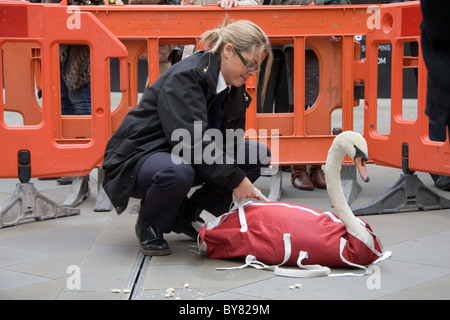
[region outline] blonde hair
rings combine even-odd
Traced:
[[[261,58],[263,53],[267,53],[267,61],[265,69],[264,85],[262,91],[262,103],[264,99],[267,85],[273,60],[273,55],[269,39],[262,29],[253,22],[246,20],[239,20],[234,22],[230,22],[227,17],[222,26],[215,29],[209,30],[203,33],[201,37],[201,42],[205,48],[208,48],[210,52],[216,53],[221,51],[224,46],[228,43],[232,44],[235,49],[240,52],[252,51],[256,49],[260,50]],[[257,89],[258,87],[258,76],[256,76]]]

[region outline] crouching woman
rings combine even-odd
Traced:
[[[130,197],[142,199],[136,225],[136,232],[143,255],[164,255],[172,253],[163,235],[172,231],[183,233],[195,238],[197,233],[190,223],[199,219],[200,212],[204,209],[217,216],[228,211],[233,198],[254,198],[259,196],[253,183],[260,175],[260,168],[270,163],[270,153],[267,147],[257,142],[243,139],[242,135],[234,135],[232,147],[225,137],[235,130],[244,130],[246,109],[252,100],[245,89],[246,80],[257,73],[263,60],[267,59],[267,67],[269,71],[273,60],[269,41],[265,33],[254,23],[245,20],[226,22],[221,27],[205,32],[201,39],[206,50],[201,50],[175,64],[146,90],[139,104],[129,112],[107,144],[103,166],[105,173],[103,186],[118,214],[122,213],[127,207]],[[224,139],[207,139],[202,135],[210,129],[223,134]],[[196,185],[201,186],[188,198],[189,191]],[[190,138],[180,139],[179,132],[185,132]],[[204,154],[212,154],[213,160],[204,158]],[[226,141],[226,146],[218,146]],[[213,149],[213,153],[205,152]]]

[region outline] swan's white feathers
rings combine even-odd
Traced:
[[[356,218],[348,205],[343,192],[340,176],[340,172],[343,159],[347,153],[353,161],[355,157],[357,148],[367,156],[368,152],[367,143],[361,134],[351,131],[346,131],[336,136],[328,154],[325,169],[325,175],[328,194],[337,214],[341,220],[346,226],[348,231],[362,241],[373,246],[374,241],[370,232],[366,229],[361,220]]]
[[[356,148],[360,149],[368,157],[368,149],[367,144],[364,138],[360,133],[352,131],[345,131],[337,136],[332,144],[339,148],[352,159],[354,159],[356,152]]]

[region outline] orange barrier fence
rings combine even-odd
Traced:
[[[0,82],[0,100],[2,106],[0,114],[0,135],[2,151],[0,170],[0,178],[18,177],[18,152],[25,149],[30,155],[31,177],[59,176],[67,174],[86,175],[97,165],[101,163],[105,145],[111,135],[110,97],[109,82],[109,57],[118,57],[122,62],[123,75],[127,76],[126,65],[127,50],[124,45],[89,12],[74,12],[67,7],[56,5],[34,5],[23,2],[1,2],[0,7],[0,46],[1,50],[0,69],[3,73]],[[90,47],[92,102],[92,116],[62,116],[60,98],[59,44],[84,44]],[[5,124],[5,111],[14,111],[22,116],[23,124]],[[37,102],[36,89],[42,89],[42,107]],[[76,20],[72,23],[81,23],[84,28],[77,28],[77,24],[71,25],[71,18],[76,13]],[[123,76],[122,82],[126,91],[127,82]]]
[[[413,171],[433,172],[439,174],[450,175],[450,163],[449,159],[450,151],[448,140],[444,142],[430,141],[428,134],[429,120],[425,114],[427,79],[427,73],[421,51],[420,30],[421,12],[418,3],[403,7],[391,6],[382,6],[380,21],[380,27],[367,34],[366,41],[366,65],[356,67],[355,79],[361,79],[365,84],[365,116],[364,135],[368,143],[371,159],[382,165],[401,168],[406,165],[403,161],[408,158],[407,166]],[[380,111],[377,105],[377,90],[376,86],[377,72],[376,62],[378,55],[378,48],[380,44],[389,44],[392,49],[391,84],[391,110],[389,119],[390,123],[390,132],[386,134],[380,133],[378,120]],[[418,92],[416,118],[412,120],[405,114],[403,96],[404,70],[408,68],[418,68],[417,81]],[[405,55],[405,47],[412,43],[417,44],[419,48],[417,57]]]
[[[331,114],[335,108],[344,108],[343,129],[352,129],[352,122],[354,102],[353,95],[353,68],[343,68],[344,65],[353,65],[355,54],[354,34],[366,34],[367,6],[341,7],[305,7],[243,6],[226,11],[215,7],[178,6],[161,9],[161,6],[137,6],[115,7],[108,6],[94,10],[97,18],[122,41],[127,45],[146,39],[146,47],[149,53],[149,82],[151,83],[159,77],[158,60],[158,46],[162,44],[197,44],[200,36],[205,30],[216,27],[221,24],[226,15],[233,20],[250,19],[263,28],[274,45],[293,45],[296,53],[295,62],[295,104],[302,107],[296,107],[294,113],[276,114],[257,114],[256,95],[256,79],[252,78],[247,81],[247,88],[254,99],[247,112],[247,128],[255,129],[257,133],[264,132],[269,133],[279,131],[279,156],[274,162],[278,164],[317,163],[324,163],[333,137],[331,133]],[[306,45],[312,48],[318,56],[321,64],[320,72],[321,88],[316,104],[310,110],[304,111],[304,75],[305,63],[304,53]],[[331,41],[334,35],[341,36],[340,41]],[[261,137],[271,146],[271,137]],[[82,9],[95,13],[87,7]]]
[[[3,153],[0,178],[17,177],[17,154],[19,150],[29,150],[31,155],[31,173],[33,177],[71,175],[84,175],[101,163],[104,148],[108,139],[130,108],[137,104],[137,66],[139,58],[146,49],[148,53],[148,76],[150,84],[159,77],[158,47],[163,44],[197,44],[201,34],[206,30],[220,25],[226,16],[234,20],[249,19],[260,25],[275,45],[294,45],[295,88],[294,113],[257,113],[255,79],[250,79],[246,85],[253,98],[247,117],[247,126],[257,132],[278,130],[279,152],[278,164],[320,164],[325,162],[327,152],[333,138],[331,115],[335,109],[342,109],[341,128],[348,131],[354,129],[354,110],[360,103],[354,99],[354,86],[363,83],[365,87],[364,106],[364,134],[369,144],[370,157],[375,163],[402,168],[402,146],[409,144],[409,169],[450,175],[448,143],[429,141],[427,118],[424,114],[426,87],[426,71],[422,57],[409,57],[404,55],[403,46],[410,41],[420,42],[420,9],[418,1],[405,4],[384,5],[373,7],[360,5],[344,6],[246,6],[225,10],[210,6],[93,6],[69,7],[56,5],[4,2],[0,3],[0,45],[2,49],[1,69],[5,83],[0,79],[0,87],[5,87],[5,98],[1,90],[0,131]],[[61,116],[60,109],[58,44],[88,44],[91,50],[92,92],[92,116]],[[385,43],[392,44],[392,73],[390,134],[378,133],[377,94],[378,46]],[[314,50],[320,62],[320,92],[315,104],[308,110],[304,110],[304,85],[305,61],[304,54],[306,45]],[[402,119],[402,69],[418,66],[418,97],[417,120]],[[110,112],[109,58],[121,58],[122,97],[118,107]],[[6,125],[3,120],[4,111],[20,112],[24,120],[24,126]],[[356,35],[366,35],[366,59],[361,61],[359,48],[353,39]],[[42,106],[36,104],[35,90],[42,86]],[[25,69],[15,70],[18,64],[24,65]],[[338,36],[340,41],[331,41],[333,36]],[[75,28],[68,29],[70,22]]]

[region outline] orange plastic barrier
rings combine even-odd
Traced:
[[[35,91],[42,89],[40,69],[41,71],[40,60],[40,49],[38,44],[34,42],[4,42],[2,46],[2,53],[4,64],[3,69],[3,73],[5,80],[4,86],[5,92],[5,101],[4,110],[18,112],[23,116],[23,125],[36,125],[42,122],[42,110],[36,99]]]
[[[427,73],[421,50],[418,57],[409,56],[405,54],[405,46],[415,42],[421,48],[420,33],[421,11],[418,1],[407,5],[385,5],[380,8],[379,17],[379,27],[372,30],[366,36],[366,59],[365,63],[355,62],[355,79],[359,79],[365,82],[365,115],[364,136],[368,142],[371,160],[381,165],[401,168],[406,166],[411,170],[450,175],[450,147],[448,142],[439,142],[431,141],[428,135],[429,119],[425,114],[427,79]],[[377,103],[377,77],[378,71],[376,62],[378,58],[378,48],[380,44],[390,44],[392,49],[391,86],[391,92],[390,133],[384,134],[379,132],[377,123],[379,110]],[[417,105],[417,118],[413,120],[409,119],[403,115],[403,93],[404,69],[418,67],[417,86],[418,90]]]
[[[33,90],[41,84],[43,93],[42,121],[21,127],[7,126],[0,117],[0,135],[5,156],[1,162],[6,164],[0,167],[0,177],[15,177],[17,170],[17,151],[23,149],[30,150],[32,158],[32,176],[86,174],[100,163],[106,141],[131,107],[137,104],[137,62],[143,51],[147,48],[149,84],[159,77],[158,46],[164,44],[196,44],[204,30],[219,26],[227,15],[233,20],[249,19],[261,26],[274,44],[292,44],[295,52],[295,109],[293,113],[279,114],[260,114],[256,112],[255,79],[249,79],[247,86],[254,100],[248,110],[247,126],[257,131],[279,129],[279,164],[323,164],[333,137],[331,130],[331,114],[335,108],[342,108],[342,130],[352,130],[354,114],[354,85],[360,81],[365,83],[364,133],[369,145],[371,159],[377,163],[402,168],[402,147],[406,142],[409,147],[409,165],[410,169],[450,174],[447,158],[448,143],[429,142],[427,119],[424,115],[426,73],[422,58],[405,57],[402,48],[405,42],[414,40],[420,43],[420,10],[418,1],[405,4],[383,5],[371,9],[364,5],[299,7],[293,6],[246,6],[225,10],[210,6],[82,6],[77,9],[86,28],[67,30],[67,22],[73,13],[66,6],[2,2],[0,13],[0,25],[0,44],[3,48],[13,42],[38,44],[39,50],[26,57],[24,61],[40,58],[42,81],[29,84],[28,90]],[[60,116],[58,97],[57,60],[56,43],[87,43],[91,47],[93,116]],[[382,135],[377,133],[377,97],[378,47],[379,43],[391,43],[393,48],[392,66],[391,133]],[[402,98],[397,86],[401,79],[402,69],[417,65],[419,70],[418,120],[412,121],[401,118]],[[313,48],[319,58],[321,86],[318,99],[312,108],[304,111],[304,51],[306,46]],[[118,108],[110,113],[108,58],[121,57],[121,75],[123,90],[122,99]],[[23,102],[6,100],[5,110],[21,110],[25,119],[35,119],[29,108],[40,109],[33,103],[22,112]],[[354,40],[355,35],[366,35],[366,60],[360,60]],[[36,79],[36,61],[24,75]],[[330,41],[332,36],[339,36],[342,41]],[[6,98],[13,92],[5,86]],[[4,60],[3,72],[9,72]],[[53,23],[43,27],[43,20]]]
[[[211,6],[202,7],[194,6],[109,6],[94,8],[84,7],[80,9],[90,11],[125,44],[130,52],[130,45],[146,40],[149,54],[149,84],[159,77],[158,58],[158,46],[162,44],[197,44],[201,35],[205,30],[219,26],[227,15],[231,20],[250,19],[262,27],[274,44],[293,44],[296,52],[295,63],[295,103],[296,107],[294,113],[278,114],[257,114],[256,109],[256,79],[248,79],[247,87],[254,100],[247,112],[247,128],[270,133],[272,129],[279,131],[279,157],[273,163],[282,164],[311,163],[324,163],[333,138],[331,124],[331,114],[335,108],[343,108],[343,129],[353,129],[353,97],[353,63],[356,55],[355,48],[354,35],[367,33],[366,21],[368,17],[367,6],[320,6],[303,7],[285,6],[241,6],[228,11]],[[307,111],[304,110],[304,51],[306,45],[314,49],[319,58],[321,66],[321,89],[315,105]],[[330,41],[334,35],[340,36],[342,41]],[[261,137],[271,146],[271,137]]]
[[[125,77],[127,51],[123,44],[90,13],[77,11],[72,8],[56,5],[31,4],[24,2],[0,2],[0,68],[4,75],[0,79],[0,88],[6,88],[0,91],[0,135],[2,151],[0,170],[0,178],[17,178],[19,150],[28,150],[30,155],[31,177],[58,176],[72,174],[87,175],[97,164],[101,163],[105,146],[111,135],[110,99],[109,80],[109,57],[121,58]],[[80,44],[89,45],[91,64],[92,116],[61,116],[59,62],[59,44]],[[6,124],[4,120],[5,111],[15,111],[23,116],[23,124]],[[37,88],[42,88],[42,107],[37,103],[36,92]],[[70,125],[65,125],[66,129],[71,127],[72,133],[64,133],[64,121],[69,121]],[[125,92],[127,83],[122,81]]]

